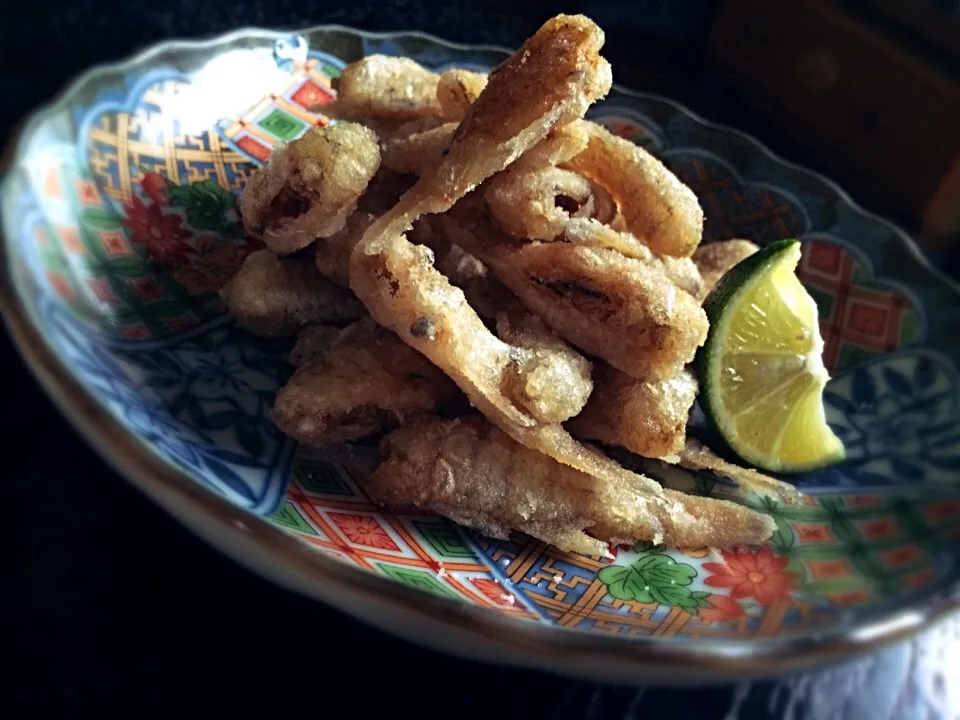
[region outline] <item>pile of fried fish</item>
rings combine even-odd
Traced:
[[[289,360],[297,370],[277,396],[272,417],[282,431],[308,446],[323,447],[381,433],[381,464],[363,484],[370,498],[387,506],[432,511],[501,539],[517,530],[567,551],[604,555],[611,544],[646,540],[681,548],[762,543],[776,527],[770,518],[733,502],[684,494],[626,469],[598,449],[596,442],[685,467],[711,470],[762,491],[777,492],[781,483],[722,460],[685,433],[698,388],[689,364],[707,336],[708,320],[700,304],[721,275],[758,248],[738,239],[699,247],[704,217],[694,194],[660,162],[641,148],[584,119],[587,109],[611,89],[611,65],[599,54],[605,35],[588,17],[555,16],[490,75],[454,69],[436,75],[409,59],[374,55],[349,65],[335,82],[336,100],[321,110],[336,121],[277,148],[246,186],[238,206],[246,232],[264,242],[221,292],[226,306],[242,327],[266,337],[297,335]]]

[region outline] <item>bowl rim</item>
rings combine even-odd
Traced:
[[[767,676],[846,659],[908,638],[960,610],[960,582],[908,603],[892,614],[805,636],[742,640],[718,638],[697,642],[667,643],[650,638],[585,633],[507,617],[496,611],[417,590],[322,554],[254,513],[239,507],[160,458],[106,410],[99,399],[86,391],[62,358],[48,346],[21,299],[9,260],[11,247],[0,226],[0,311],[21,357],[54,403],[99,455],[132,484],[153,499],[191,505],[203,522],[227,537],[253,539],[275,563],[309,581],[309,595],[357,617],[351,598],[361,598],[374,606],[411,616],[427,631],[414,638],[365,613],[365,621],[434,649],[456,652],[440,638],[454,626],[460,636],[498,647],[497,663],[550,670],[566,675],[596,677],[590,666],[611,670],[618,682],[645,682],[644,674],[696,670],[715,680]],[[273,39],[335,31],[372,39],[415,37],[455,50],[511,53],[509,49],[494,45],[454,43],[420,31],[369,32],[342,25],[321,24],[295,31],[247,27],[199,40],[168,40],[153,45],[121,61],[97,65],[81,73],[49,102],[33,111],[11,137],[0,163],[0,196],[7,192],[7,170],[21,160],[33,135],[49,115],[65,108],[77,92],[99,76],[124,72],[146,64],[161,54],[185,50],[215,49],[249,37]],[[631,90],[614,84],[614,89],[628,96],[654,98],[707,127],[740,137],[775,162],[820,181],[854,212],[884,226],[903,243],[921,266],[960,294],[960,283],[934,267],[913,240],[895,224],[861,207],[832,180],[799,164],[785,160],[747,133],[706,119],[667,97]],[[161,503],[180,522],[184,519]]]

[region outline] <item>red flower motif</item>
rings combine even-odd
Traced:
[[[329,513],[329,517],[333,520],[350,542],[357,545],[367,546],[385,550],[399,551],[400,549],[381,525],[374,518],[369,516],[337,513]]]
[[[141,179],[141,185],[144,191],[153,202],[158,205],[166,205],[168,201],[167,194],[167,189],[169,184],[167,179],[156,171],[152,171],[143,175]]]
[[[788,557],[775,557],[769,546],[763,546],[756,553],[745,549],[738,551],[720,551],[726,563],[704,563],[703,568],[714,574],[705,580],[705,584],[712,587],[732,587],[731,598],[735,600],[747,597],[754,597],[760,605],[768,606],[778,599],[789,600],[791,588],[795,587],[798,579],[798,574],[782,570],[788,562]]]
[[[195,254],[191,256],[189,264],[177,269],[174,273],[174,279],[192,295],[197,295],[218,292],[239,269],[240,262],[236,247],[233,243],[211,236],[206,235],[195,238]]]
[[[162,265],[176,264],[185,260],[191,248],[182,241],[191,236],[190,231],[181,227],[182,219],[176,215],[163,215],[158,204],[145,205],[138,197],[134,196],[129,204],[125,206],[126,218],[124,225],[131,230],[134,241],[145,245],[147,254],[150,259]]]
[[[708,608],[700,608],[698,612],[699,617],[709,622],[726,622],[738,619],[746,616],[746,613],[738,602],[729,597],[724,595],[715,594],[708,597],[707,600],[712,607]]]

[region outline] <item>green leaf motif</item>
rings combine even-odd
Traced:
[[[711,593],[704,591],[693,591],[691,594],[692,598],[697,602],[696,607],[701,608],[710,608],[712,606],[709,600]]]
[[[650,541],[637,541],[634,546],[634,551],[637,553],[648,553],[652,554],[657,553],[661,553],[665,551],[665,546],[661,545],[656,545]]]
[[[230,224],[225,214],[235,206],[235,199],[233,194],[221,187],[212,179],[185,185],[170,185],[167,192],[171,205],[182,207],[186,210],[187,220],[192,227],[198,230],[218,230]]]
[[[655,599],[661,604],[671,606],[681,607],[685,609],[695,609],[698,605],[697,599],[693,598],[691,591],[688,588],[680,586],[665,586],[662,588],[655,588],[651,587],[651,593]]]
[[[112,276],[125,277],[138,277],[144,274],[149,268],[144,261],[138,257],[120,257],[106,260],[103,264],[104,273]]]
[[[112,231],[119,231],[123,225],[123,218],[116,213],[105,209],[93,208],[83,209],[82,218],[83,222],[88,225],[99,230]]]
[[[644,582],[643,577],[630,566],[610,566],[600,570],[597,577],[608,587],[609,594],[618,600],[633,600],[646,603],[653,602],[653,598]]]
[[[607,586],[609,594],[616,599],[629,600],[645,603],[655,602],[664,605],[695,609],[709,593],[693,593],[688,587],[697,573],[692,566],[676,562],[670,555],[652,554],[640,558],[628,566],[609,566],[599,571],[598,578]]]

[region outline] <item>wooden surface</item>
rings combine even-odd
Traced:
[[[768,113],[771,121],[785,128],[828,166],[842,182],[860,189],[880,206],[904,215],[929,234],[945,236],[959,231],[960,186],[950,173],[960,157],[960,86],[868,26],[840,12],[833,3],[816,0],[796,0],[790,4],[765,0],[722,0],[709,37],[711,49],[736,86],[742,89]]]

